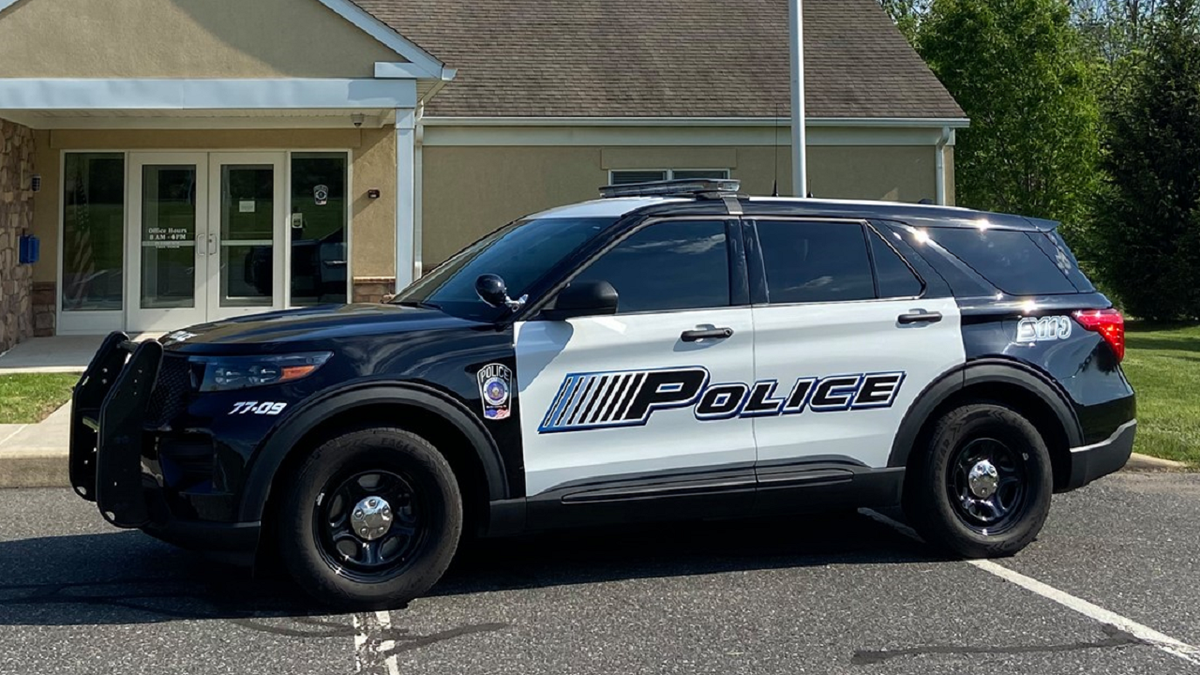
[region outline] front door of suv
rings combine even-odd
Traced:
[[[762,218],[748,224],[753,302],[755,377],[758,382],[777,382],[754,419],[760,481],[786,483],[809,469],[836,465],[884,468],[902,418],[920,392],[943,373],[965,362],[959,308],[948,292],[926,284],[879,231],[866,222]]]
[[[750,419],[698,420],[697,404],[705,388],[717,383],[743,383],[753,379],[751,315],[737,221],[710,219],[671,219],[643,224],[585,265],[573,281],[609,281],[620,295],[617,314],[552,321],[537,318],[515,325],[518,387],[527,489],[531,499],[545,493],[553,501],[571,502],[571,493],[604,488],[610,501],[650,494],[685,496],[702,492],[743,490],[748,500],[753,493],[755,446]]]

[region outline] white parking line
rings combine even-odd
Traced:
[[[376,618],[380,625],[381,632],[385,633],[390,632],[392,625],[390,611],[376,611]],[[396,654],[391,654],[385,658],[386,669],[389,675],[399,675],[398,662],[398,658]],[[388,653],[395,649],[395,641],[390,639],[381,641],[378,649],[382,653]]]
[[[967,560],[971,565],[1099,622],[1114,626],[1163,651],[1194,665],[1200,665],[1200,649],[1082,599],[1012,570],[989,560]],[[869,509],[859,509],[861,513],[904,534],[909,537],[920,541],[920,537],[912,528],[884,515]]]

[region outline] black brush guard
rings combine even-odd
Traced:
[[[163,347],[157,341],[131,342],[126,334],[115,331],[106,338],[74,390],[71,416],[69,473],[72,486],[81,497],[95,502],[105,519],[117,527],[134,528],[146,526],[151,521],[143,484],[142,457],[145,438],[144,421],[163,358]]]

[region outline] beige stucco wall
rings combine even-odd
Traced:
[[[426,271],[465,245],[510,220],[549,207],[597,197],[597,187],[607,183],[609,169],[657,168],[730,168],[732,177],[741,179],[745,193],[770,195],[775,178],[775,163],[778,156],[780,192],[790,193],[790,161],[788,150],[761,146],[705,148],[701,147],[466,147],[428,146],[424,150],[423,228],[422,261]],[[906,201],[935,200],[935,150],[932,146],[813,146],[809,150],[810,189],[816,197]],[[952,165],[952,154],[948,153],[948,165]]]
[[[35,132],[36,164],[43,178],[42,190],[35,195],[33,230],[42,240],[41,262],[34,267],[34,281],[54,282],[57,278],[58,244],[61,192],[60,176],[62,151],[75,150],[211,150],[216,151],[293,149],[347,150],[351,152],[352,248],[351,272],[355,277],[393,275],[396,183],[394,129],[386,127],[381,129],[192,130],[43,130]],[[381,197],[373,201],[366,196],[369,188],[380,188]]]
[[[316,0],[21,0],[0,14],[0,78],[35,77],[116,78],[149,77],[208,78],[325,77],[372,77],[374,62],[404,60]]]

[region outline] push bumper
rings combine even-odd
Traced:
[[[1103,441],[1091,445],[1072,448],[1070,452],[1071,468],[1069,480],[1064,490],[1073,490],[1120,469],[1125,466],[1132,453],[1137,426],[1137,420],[1130,420],[1116,429],[1110,437]]]
[[[69,474],[73,488],[84,499],[95,502],[104,518],[117,527],[142,529],[157,538],[185,547],[232,553],[252,552],[258,545],[259,523],[224,523],[177,518],[173,513],[157,480],[143,470],[143,457],[153,450],[155,431],[146,429],[145,422],[163,358],[163,346],[156,341],[132,342],[120,332],[108,335],[73,392],[70,435]]]

